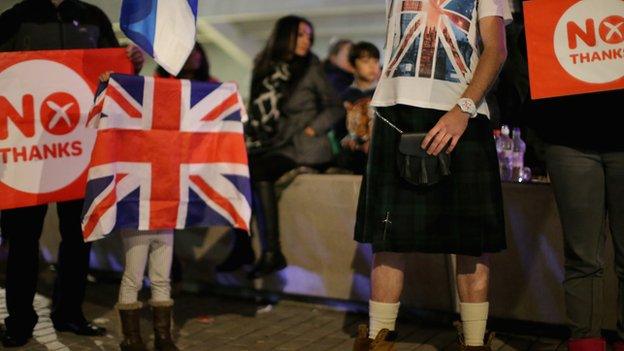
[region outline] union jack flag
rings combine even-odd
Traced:
[[[85,241],[95,241],[118,229],[130,229],[145,230],[216,226],[231,226],[248,231],[251,214],[251,193],[242,121],[247,118],[236,85],[231,83],[217,84],[182,80],[113,74],[106,85],[100,89],[89,117],[90,125],[98,127],[98,133],[90,164],[82,224]]]
[[[385,72],[386,77],[416,77],[466,83],[471,75],[471,61],[474,50],[469,41],[473,17],[475,12],[476,0],[403,0],[398,4],[400,11],[399,25],[401,34],[393,40],[391,58]]]

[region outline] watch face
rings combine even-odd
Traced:
[[[458,103],[458,105],[462,111],[463,112],[470,114],[472,117],[476,112],[476,107],[470,100],[466,99],[460,99]]]

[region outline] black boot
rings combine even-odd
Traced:
[[[251,240],[247,232],[235,228],[231,233],[233,235],[232,239],[233,243],[231,251],[228,257],[220,264],[215,268],[219,272],[233,272],[245,265],[253,264],[255,261],[255,255],[252,246]]]
[[[259,261],[251,272],[249,273],[248,278],[251,279],[257,279],[264,276],[269,275],[276,272],[281,270],[287,267],[287,263],[285,258],[281,251],[264,251],[261,255],[261,257]]]
[[[249,279],[255,279],[278,271],[284,269],[287,265],[286,260],[281,251],[281,247],[279,239],[279,223],[277,199],[273,182],[256,182],[255,185],[257,195],[259,199],[261,210],[257,214],[260,224],[260,233],[263,252],[259,261],[254,268],[248,275]]]

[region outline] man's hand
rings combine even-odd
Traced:
[[[309,127],[306,127],[304,131],[305,135],[307,135],[309,137],[315,137],[316,135],[316,133],[313,128]]]
[[[145,61],[143,53],[138,47],[132,44],[131,44],[126,47],[126,52],[128,57],[132,63],[136,74],[138,74],[141,70]]]
[[[506,58],[507,53],[505,37],[505,29],[503,17],[489,16],[478,21],[484,48],[472,80],[462,97],[470,98],[479,106],[486,93],[498,75],[500,69]],[[468,125],[469,116],[456,106],[442,117],[438,122],[428,133],[421,146],[429,154],[437,156],[450,141],[450,145],[446,152],[451,154]]]
[[[423,141],[421,147],[426,150],[428,154],[436,156],[451,142],[446,152],[449,154],[453,151],[467,127],[469,119],[469,115],[461,111],[459,108],[455,107],[440,118],[438,122],[428,133]]]

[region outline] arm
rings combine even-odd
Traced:
[[[324,134],[330,130],[334,125],[344,117],[345,111],[337,95],[319,65],[315,74],[316,79],[315,86],[321,110],[312,123],[305,130],[306,135],[311,136],[311,137]]]
[[[462,96],[473,100],[478,106],[496,79],[505,60],[507,55],[505,36],[505,28],[503,18],[496,16],[482,18],[479,23],[484,49],[474,73],[472,80]],[[469,115],[463,112],[456,105],[452,110],[445,114],[426,136],[421,146],[430,154],[438,155],[450,141],[450,145],[446,152],[449,153],[453,151],[468,125]]]

